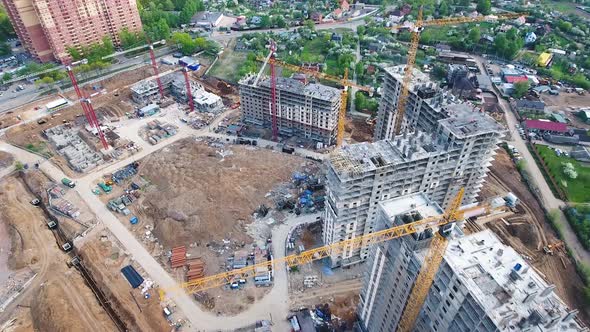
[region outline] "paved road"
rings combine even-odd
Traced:
[[[517,149],[526,162],[526,169],[529,173],[533,182],[539,189],[541,197],[545,207],[549,210],[557,209],[559,212],[559,218],[558,223],[561,227],[563,231],[564,241],[571,250],[574,257],[577,261],[590,265],[590,252],[584,248],[578,239],[573,229],[572,229],[560,208],[564,206],[564,202],[556,198],[545,180],[541,171],[527,147],[525,142],[514,128],[518,121],[509,104],[499,93],[495,93],[498,96],[499,104],[506,116],[508,128],[511,132],[511,140],[506,141]],[[482,73],[487,73],[484,67],[482,58],[470,55],[476,59]]]
[[[143,150],[138,154],[99,169],[78,179],[75,189],[80,195],[103,226],[108,227],[134,259],[144,270],[148,276],[163,288],[172,290],[177,289],[177,281],[173,279],[143,246],[137,239],[99,199],[90,191],[103,174],[110,173],[134,161],[142,158],[181,139],[194,136],[209,136],[223,138],[233,138],[226,135],[211,133],[209,128],[194,131],[185,126],[178,134],[157,145],[145,145]],[[174,302],[191,324],[190,330],[223,330],[239,328],[252,323],[256,320],[268,319],[272,318],[278,331],[285,331],[289,329],[285,319],[289,311],[288,298],[288,282],[286,268],[275,270],[275,283],[271,292],[262,299],[254,304],[246,311],[238,315],[229,317],[220,317],[202,310],[187,293],[174,291],[167,294]],[[63,172],[49,161],[44,161],[38,156],[29,152],[0,141],[0,150],[11,153],[15,159],[25,163],[32,164],[40,162],[40,169],[53,180],[59,182],[65,176]],[[285,243],[290,230],[298,224],[314,221],[318,214],[296,217],[291,215],[286,223],[275,227],[272,232],[273,244],[273,254],[275,258],[285,257]],[[216,127],[223,117],[219,117],[210,127]],[[323,156],[316,153],[309,151],[305,154],[317,157]],[[261,145],[274,145],[274,142],[262,141]]]
[[[11,90],[5,91],[3,95],[0,98],[0,114],[11,110],[41,98],[45,93],[53,89],[42,88],[44,89],[39,89],[33,84],[23,84],[22,82],[11,85]],[[149,56],[146,52],[136,57],[130,58],[126,58],[122,56],[118,57],[119,61],[118,63],[113,65],[109,68],[107,73],[103,73],[97,78],[82,84],[91,84],[103,80],[108,77],[119,73],[120,70],[127,71],[136,69],[138,65],[142,65],[149,60]],[[172,52],[171,48],[163,47],[155,50],[156,55],[158,58],[163,56]],[[15,93],[13,92],[13,88],[20,84],[22,84],[25,90]],[[69,88],[64,90],[67,91],[71,90],[73,88]]]

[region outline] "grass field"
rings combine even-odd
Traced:
[[[231,48],[226,48],[223,53],[213,67],[208,73],[208,75],[212,76],[232,82],[237,82],[238,79],[239,81],[238,72],[241,64],[246,60],[247,56],[247,52],[236,52]]]
[[[537,150],[547,165],[552,175],[558,184],[567,194],[570,201],[579,203],[590,202],[590,174],[590,167],[584,166],[572,158],[562,157],[564,156],[558,157],[555,153],[555,151],[546,146],[540,145],[536,145]],[[575,179],[569,179],[563,172],[562,162],[571,162],[579,176]]]

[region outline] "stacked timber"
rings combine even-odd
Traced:
[[[200,278],[204,277],[204,269],[205,265],[201,258],[192,258],[187,262],[188,270],[186,276],[187,282],[193,281]]]
[[[179,246],[181,247],[176,247],[172,249],[172,254],[170,259],[171,265],[172,269],[173,268],[183,267],[186,263],[186,247],[184,246]]]

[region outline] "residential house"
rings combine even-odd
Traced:
[[[332,15],[334,19],[338,19],[342,18],[343,14],[343,12],[340,8],[336,8],[332,13]]]
[[[344,12],[348,12],[350,10],[350,6],[348,2],[346,1],[348,0],[342,0],[340,3],[340,9]]]
[[[589,123],[590,123],[590,110],[588,109],[584,109],[586,110],[580,110],[578,113],[578,115],[584,122]]]
[[[343,37],[342,34],[340,34],[333,32],[335,33],[332,33],[331,37],[331,41],[340,42],[342,42]]]
[[[323,19],[323,17],[322,13],[318,12],[312,12],[310,16],[310,19],[314,21],[316,23],[321,23]]]
[[[451,47],[449,45],[440,43],[435,45],[435,48],[438,53],[450,52],[451,51]]]
[[[515,25],[520,26],[524,25],[526,23],[526,19],[525,16],[521,16],[517,18],[513,21]]]
[[[520,100],[516,101],[512,103],[512,108],[519,113],[529,113],[540,114],[544,113],[545,107],[545,103],[542,101]]]

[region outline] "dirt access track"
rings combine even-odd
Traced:
[[[521,202],[517,208],[517,214],[505,219],[506,223],[501,220],[488,223],[487,226],[497,234],[504,243],[511,246],[541,273],[546,281],[555,285],[557,293],[569,307],[581,310],[579,316],[588,326],[590,322],[590,316],[583,294],[584,284],[574,265],[564,252],[559,252],[554,255],[548,255],[543,252],[543,247],[558,242],[558,237],[546,218],[540,205],[523,181],[514,164],[504,149],[499,149],[490,169],[491,170],[480,195],[483,198],[506,194],[506,192],[513,192]]]
[[[9,259],[9,268],[14,271],[30,268],[36,275],[29,287],[0,314],[0,326],[4,326],[7,331],[114,331],[117,329],[103,310],[93,294],[77,271],[66,266],[68,256],[58,248],[54,236],[44,223],[46,218],[41,209],[32,206],[29,202],[33,197],[26,189],[22,181],[14,177],[9,177],[0,181],[0,221],[10,228],[11,252]]]

